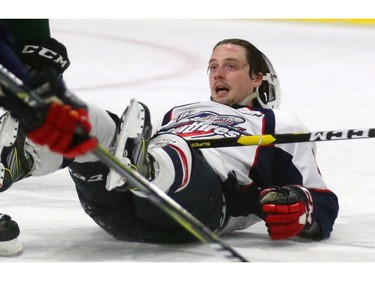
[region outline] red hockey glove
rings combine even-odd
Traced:
[[[74,110],[71,106],[54,102],[50,106],[45,120],[42,126],[28,133],[28,137],[34,142],[40,145],[47,145],[50,150],[58,153],[70,158],[85,154],[95,148],[97,144],[96,138],[91,137],[87,134],[91,131],[91,126],[89,121],[87,111],[83,109]]]
[[[313,210],[313,205],[312,198],[308,190],[302,186],[292,185],[294,186],[272,187],[263,190],[260,194],[260,202],[264,216],[264,220],[268,229],[269,235],[272,240],[277,240],[289,238],[296,236],[305,228],[309,228],[312,223],[312,219],[311,215]]]

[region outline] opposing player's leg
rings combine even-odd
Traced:
[[[46,175],[60,169],[63,163],[63,157],[50,151],[47,147],[38,146],[25,137],[26,135],[20,126],[18,121],[7,112],[0,117],[0,192],[4,191],[10,187],[14,183],[22,179],[31,175],[35,176]]]
[[[26,135],[18,125],[18,121],[11,117],[9,113],[5,113],[0,118],[0,138],[1,142],[0,147],[0,191],[3,191],[7,189],[15,182],[22,178],[26,177],[30,172],[33,164],[33,160],[30,154],[25,151],[25,143]]]
[[[0,118],[0,192],[7,190],[12,184],[30,175],[34,167],[34,163],[41,160],[37,156],[37,147],[26,141],[26,135],[20,127],[18,121],[10,116],[10,114],[6,112]],[[20,255],[23,251],[22,245],[18,239],[20,232],[17,222],[11,219],[9,215],[0,213],[0,256],[15,256]]]

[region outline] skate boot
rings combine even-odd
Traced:
[[[154,177],[153,159],[147,152],[148,144],[151,137],[152,128],[149,109],[144,104],[132,99],[129,106],[127,107],[122,116],[116,139],[115,148],[115,155],[123,163],[127,166],[135,170],[149,180],[150,180]],[[115,171],[111,170],[107,178],[107,182],[106,187],[108,191],[114,189],[121,191],[125,191],[133,188],[127,183],[126,179],[122,177]]]
[[[9,113],[7,112],[0,117],[0,192],[7,189],[15,182],[29,175],[33,165],[33,159],[29,153],[25,152],[25,145],[26,135],[20,127],[17,120],[11,117]]]
[[[0,213],[0,256],[15,256],[21,254],[23,250],[21,243],[17,240],[20,233],[20,231],[17,223],[8,215]]]

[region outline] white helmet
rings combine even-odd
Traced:
[[[268,68],[266,74],[263,75],[263,81],[257,90],[257,94],[256,98],[260,105],[264,108],[275,109],[279,109],[280,105],[281,96],[280,85],[277,74],[268,58],[262,53],[263,58]]]
[[[263,76],[263,80],[260,86],[252,93],[246,97],[237,104],[242,105],[246,105],[250,101],[256,100],[260,107],[264,108],[273,109],[279,109],[281,96],[279,80],[277,75],[271,63],[267,57],[263,53],[258,50],[262,56],[264,61],[263,72],[262,70]]]

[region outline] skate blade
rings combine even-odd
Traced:
[[[128,138],[133,138],[137,137],[142,133],[143,127],[139,125],[138,120],[142,120],[144,117],[144,112],[140,107],[138,103],[135,99],[132,99],[127,109],[125,114],[121,117],[122,128],[116,139],[116,149],[114,155],[124,164],[129,167],[131,164],[129,159],[124,153],[125,146]],[[121,176],[114,170],[110,170],[110,171],[107,177],[106,188],[109,191],[126,183],[126,179]]]

